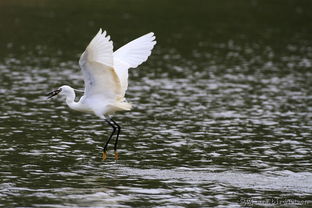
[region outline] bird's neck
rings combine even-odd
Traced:
[[[66,102],[69,107],[75,110],[77,106],[77,102],[75,102],[75,98],[76,96],[74,91],[73,89],[70,93],[66,94]]]

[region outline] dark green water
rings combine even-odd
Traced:
[[[139,0],[77,1],[1,0],[0,5],[0,163],[0,206],[6,207],[263,207],[267,205],[278,207],[312,207],[312,199],[312,5],[312,1],[265,0],[261,1],[225,0],[218,1],[198,0],[147,1]],[[116,114],[114,118],[123,127],[119,145],[120,160],[115,163],[111,144],[107,162],[101,160],[102,146],[111,130],[108,125],[94,116],[70,111],[61,97],[48,101],[45,96],[47,92],[66,83],[76,88],[83,88],[82,76],[78,64],[78,58],[100,27],[107,30],[114,42],[115,49],[137,37],[151,31],[155,32],[158,43],[149,60],[137,69],[131,71],[127,98],[134,106],[133,111]]]

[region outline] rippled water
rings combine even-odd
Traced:
[[[136,4],[121,5],[109,0],[107,6],[99,0],[89,4],[79,0],[77,5],[55,3],[51,1],[30,1],[26,3],[3,1],[0,5],[1,50],[0,67],[0,94],[1,98],[0,133],[0,206],[7,207],[211,207],[291,206],[312,207],[312,70],[312,44],[310,23],[309,2],[282,1],[284,10],[276,16],[275,9],[282,6],[262,1],[230,3],[224,0],[219,3],[206,3],[198,0],[191,3],[187,1],[157,2],[132,1]],[[132,111],[115,114],[114,118],[122,127],[119,148],[120,160],[113,161],[112,145],[109,145],[108,160],[101,161],[102,147],[111,130],[107,124],[94,116],[72,111],[67,107],[61,97],[47,101],[45,94],[56,87],[66,84],[82,89],[83,83],[77,60],[89,40],[100,27],[109,26],[115,45],[120,46],[141,34],[152,30],[156,33],[158,44],[148,62],[131,72],[127,97],[134,107]],[[243,25],[239,20],[244,17],[248,17]],[[108,18],[117,26],[110,25]],[[149,9],[151,3],[155,10]],[[120,11],[119,17],[113,15]]]

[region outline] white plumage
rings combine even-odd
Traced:
[[[128,85],[128,69],[138,67],[141,63],[145,62],[150,55],[153,48],[156,43],[154,33],[149,33],[138,38],[121,47],[117,51],[113,52],[113,43],[108,35],[100,29],[96,35],[91,41],[81,56],[79,62],[79,64],[83,74],[85,86],[85,91],[79,102],[75,102],[75,94],[74,89],[66,85],[64,85],[58,89],[48,94],[50,98],[60,93],[66,96],[66,102],[70,108],[82,112],[93,113],[99,117],[106,120],[114,129],[114,130],[104,148],[103,152],[106,152],[107,144],[117,128],[118,128],[117,139],[120,131],[119,125],[109,117],[105,117],[106,115],[110,115],[118,111],[131,109],[131,104],[126,101],[125,95]],[[115,144],[115,151],[116,149],[117,141]]]
[[[128,83],[128,69],[131,68],[135,68],[139,65],[147,60],[151,53],[151,51],[156,43],[154,33],[151,32],[136,39],[123,46],[113,53],[113,57],[114,67],[117,74],[121,82],[122,92],[123,97],[127,89]]]

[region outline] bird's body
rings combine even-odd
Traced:
[[[71,109],[86,113],[92,113],[101,118],[106,120],[114,129],[114,130],[104,147],[103,152],[106,152],[107,145],[117,127],[118,129],[115,145],[115,151],[120,130],[120,126],[109,117],[117,111],[131,110],[131,104],[126,101],[125,96],[128,85],[128,69],[136,67],[145,61],[146,61],[156,43],[154,33],[149,33],[130,42],[113,53],[113,44],[109,36],[106,36],[106,30],[102,33],[101,29],[91,41],[80,57],[79,64],[83,74],[85,86],[84,94],[77,103],[75,100],[75,90],[68,85],[64,85],[58,89],[50,93],[48,97],[52,97],[60,93],[66,96],[66,103]]]

